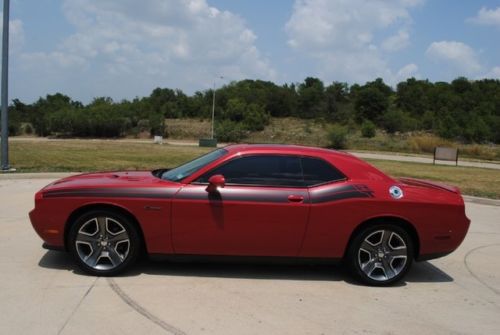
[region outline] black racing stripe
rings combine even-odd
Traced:
[[[351,191],[353,192],[343,192],[332,194],[325,196],[316,198],[312,198],[311,201],[313,203],[322,203],[340,200],[356,198],[371,198],[368,194],[356,191]]]
[[[43,192],[44,198],[76,197],[113,197],[136,198],[151,198],[168,199],[173,197],[177,190],[178,189],[162,188],[113,188],[109,189],[103,188],[91,188],[87,189],[68,189]]]
[[[369,198],[373,197],[373,191],[365,185],[343,185],[332,188],[324,188],[320,190],[315,190],[311,191],[311,203],[323,203],[333,201],[355,198]]]

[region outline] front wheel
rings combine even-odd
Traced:
[[[405,230],[398,226],[389,224],[383,225],[381,224],[368,227],[355,236],[349,248],[347,256],[350,268],[355,277],[364,283],[375,286],[383,286],[391,284],[401,279],[410,268],[413,258],[413,244],[409,235]]]
[[[123,271],[135,262],[139,253],[140,245],[140,239],[135,227],[128,218],[117,212],[102,210],[88,212],[84,214],[77,219],[72,226],[69,233],[69,249],[79,266],[86,272],[93,275],[104,276],[113,276]]]

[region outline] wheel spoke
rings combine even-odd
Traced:
[[[85,260],[86,263],[90,266],[94,268],[96,267],[98,262],[102,255],[102,248],[98,247],[93,250],[92,254],[89,255]]]
[[[364,273],[368,276],[371,276],[372,273],[376,267],[376,263],[374,259],[370,259],[369,261],[361,265],[361,268]]]
[[[108,257],[114,267],[115,267],[122,263],[123,261],[123,259],[114,249],[110,248],[112,249],[108,249],[107,257]]]
[[[78,233],[76,240],[76,242],[82,242],[87,243],[92,245],[93,248],[96,243],[96,237],[82,233]]]
[[[371,255],[372,255],[376,254],[377,250],[374,246],[369,243],[368,241],[364,240],[362,244],[361,242],[361,246],[360,249],[362,249],[367,252]]]
[[[385,230],[382,231],[381,241],[381,245],[385,248],[390,248],[390,240],[392,236],[392,232]]]
[[[129,240],[129,237],[126,231],[124,231],[114,235],[110,235],[110,238],[109,236],[108,241],[112,242],[114,244],[119,243],[117,242],[125,241]]]
[[[98,217],[97,219],[98,223],[98,232],[100,236],[101,234],[104,239],[107,235],[107,227],[106,218],[102,217]]]
[[[390,259],[397,258],[407,257],[407,251],[406,247],[399,247],[401,248],[393,249],[388,251],[387,254],[387,255],[392,258]]]
[[[390,263],[390,262],[385,259],[382,259],[382,267],[384,272],[387,279],[390,279],[397,275],[396,274]]]

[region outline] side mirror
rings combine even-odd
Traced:
[[[225,180],[224,176],[219,174],[220,175],[214,175],[210,177],[208,181],[210,183],[209,184],[206,189],[206,191],[210,193],[212,192],[216,192],[219,187],[222,188],[224,188],[225,184]]]

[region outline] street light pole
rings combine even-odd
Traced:
[[[1,85],[1,161],[1,171],[9,171],[10,169],[8,155],[8,65],[9,43],[9,16],[10,0],[4,0],[3,13],[3,24],[2,47],[2,62]]]
[[[214,125],[215,107],[215,81],[214,79],[213,88],[213,93],[212,110],[212,116],[211,133],[211,139],[214,139]]]
[[[212,117],[211,134],[211,139],[214,139],[214,126],[215,108],[215,94],[216,80],[214,80],[213,87],[213,93],[212,110]],[[222,76],[218,76],[218,78],[223,79],[225,78]]]

